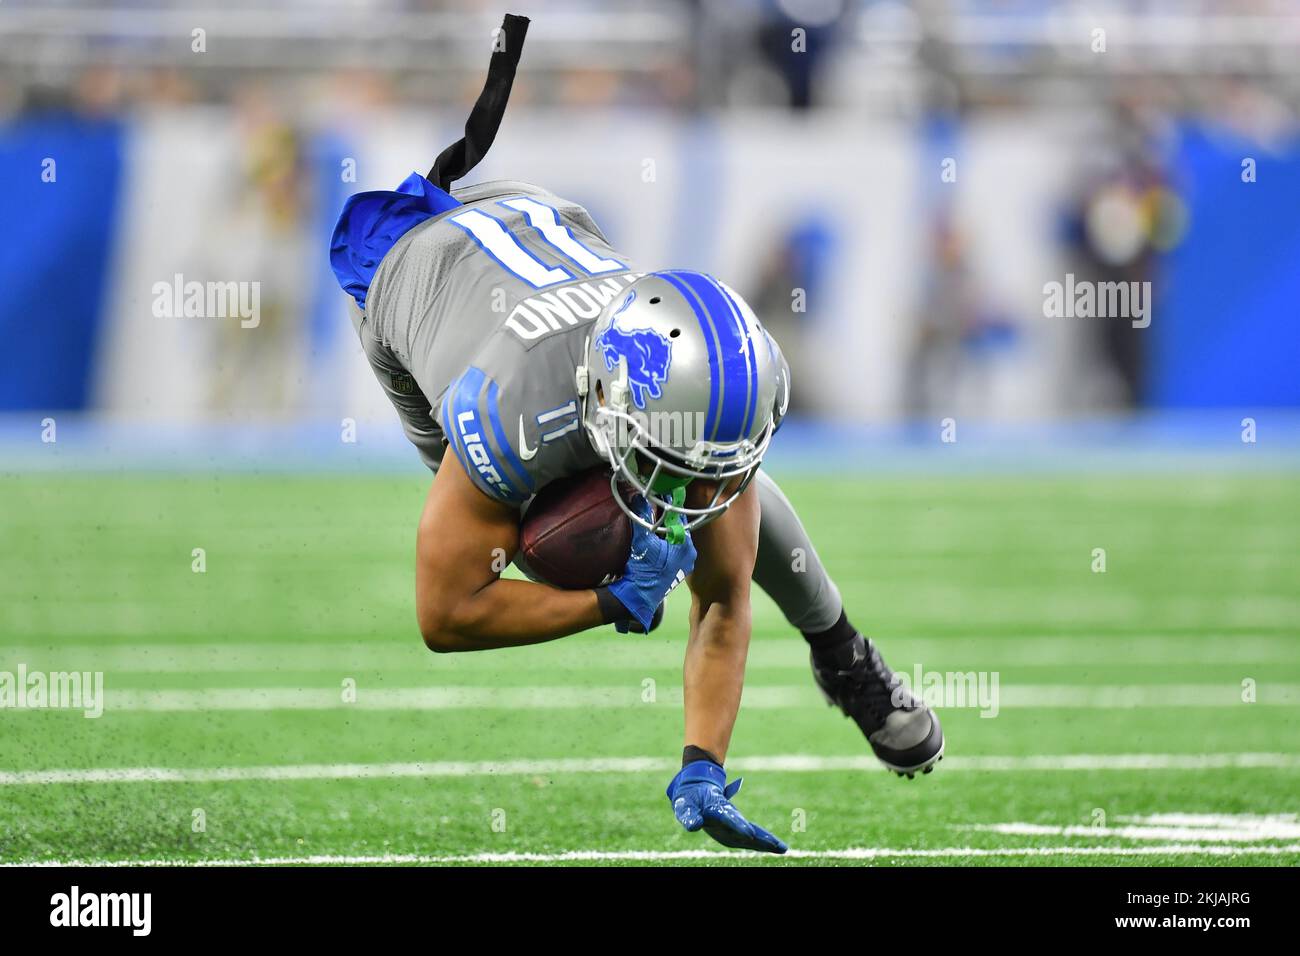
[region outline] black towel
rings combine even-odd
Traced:
[[[485,84],[465,124],[465,136],[444,150],[437,158],[427,177],[428,181],[449,192],[451,183],[462,178],[480,162],[492,145],[507,105],[529,22],[529,18],[508,14],[504,18],[498,40],[502,41],[492,54]]]

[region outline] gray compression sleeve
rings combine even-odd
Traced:
[[[843,608],[840,593],[826,571],[808,535],[789,501],[771,478],[761,469],[755,479],[758,491],[761,511],[758,551],[753,580],[773,599],[792,626],[803,632],[822,632],[836,625]]]

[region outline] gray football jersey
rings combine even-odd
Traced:
[[[501,501],[519,505],[550,481],[602,463],[582,427],[575,375],[593,320],[639,275],[610,245],[584,208],[530,184],[500,180],[453,192],[462,205],[412,228],[384,256],[371,283],[359,329],[364,349],[407,434],[428,466],[436,471],[448,447],[482,491]]]

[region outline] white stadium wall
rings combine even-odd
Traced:
[[[800,216],[814,213],[836,238],[831,267],[807,316],[767,317],[774,329],[804,325],[799,348],[817,371],[817,396],[804,410],[864,421],[884,421],[902,415],[907,364],[930,255],[925,197],[933,198],[938,174],[914,126],[873,120],[852,129],[842,116],[792,117],[761,115],[689,120],[673,117],[540,113],[522,109],[508,117],[495,148],[470,179],[516,178],[534,181],[587,206],[616,246],[642,268],[691,267],[713,272],[749,297],[760,284],[772,237]],[[97,406],[110,414],[139,419],[385,417],[390,412],[352,338],[344,294],[336,294],[339,335],[310,355],[303,314],[317,293],[326,240],[303,229],[276,234],[239,197],[242,156],[235,115],[221,109],[153,113],[135,120],[119,217],[119,239],[96,383]],[[1021,345],[1002,365],[974,411],[994,418],[1049,414],[1063,406],[1060,369],[1069,361],[1070,344],[1041,315],[1041,284],[1060,271],[1052,241],[1053,217],[1070,179],[1070,135],[1046,130],[1021,116],[1014,122],[982,121],[962,128],[960,173],[954,201],[976,273],[1025,331]],[[356,162],[357,180],[348,191],[391,188],[413,170],[424,172],[440,148],[457,137],[461,121],[392,113],[374,118],[341,134]],[[236,321],[156,317],[152,289],[179,273],[188,279],[259,280],[281,315],[266,327],[244,331]]]

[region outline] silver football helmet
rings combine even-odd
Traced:
[[[596,318],[587,341],[585,363],[576,369],[583,422],[594,448],[609,461],[615,499],[634,521],[679,542],[686,532],[720,516],[741,494],[757,470],[789,401],[789,372],[779,349],[741,296],[709,275],[688,271],[666,271],[640,276]],[[717,484],[709,504],[702,507],[686,507],[685,486],[697,477]],[[630,501],[621,486],[629,486],[654,507],[646,515]]]

